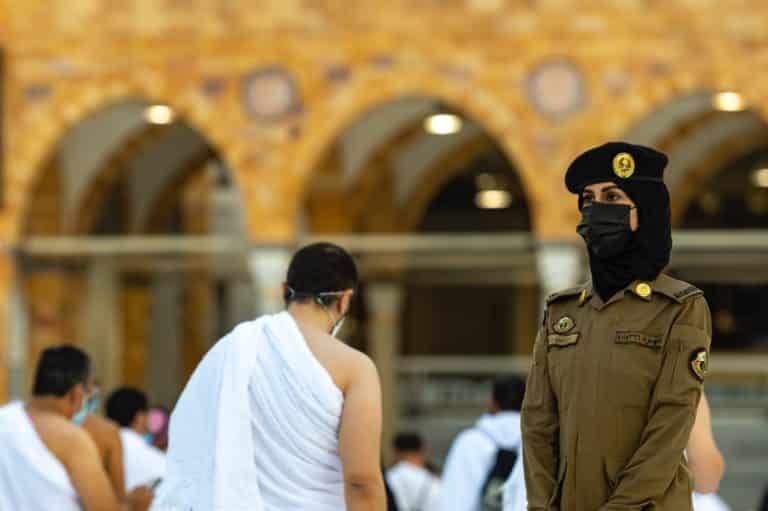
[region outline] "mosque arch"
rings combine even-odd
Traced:
[[[159,389],[158,400],[172,404],[183,378],[190,373],[215,337],[244,317],[222,319],[222,301],[243,300],[253,291],[244,253],[238,267],[231,270],[204,258],[189,259],[188,270],[138,259],[68,256],[42,256],[26,253],[26,241],[45,236],[113,236],[160,234],[173,236],[210,234],[239,239],[247,238],[243,207],[234,173],[217,150],[179,111],[167,124],[149,123],[146,116],[155,103],[133,96],[108,102],[68,127],[45,159],[45,164],[33,184],[24,208],[29,217],[24,220],[19,268],[24,294],[28,295],[27,375],[39,351],[52,343],[75,342],[87,347],[105,375],[110,375],[104,386],[126,383]],[[177,349],[160,353],[162,362],[154,362],[160,345],[167,341]],[[189,278],[174,278],[174,274],[189,273]],[[45,215],[56,219],[47,223],[41,220]]]

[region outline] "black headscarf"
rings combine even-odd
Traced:
[[[599,258],[589,250],[589,262],[594,288],[603,300],[607,301],[616,293],[636,280],[653,281],[668,264],[672,247],[670,197],[666,185],[662,182],[647,181],[615,180],[614,182],[636,203],[638,218],[638,230],[634,232],[632,241],[622,253],[609,258]]]

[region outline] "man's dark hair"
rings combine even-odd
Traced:
[[[91,370],[91,364],[89,356],[81,350],[71,345],[62,345],[44,350],[39,359],[35,373],[33,396],[49,396],[64,397],[76,384],[85,384],[88,380]]]
[[[521,410],[525,391],[525,383],[520,377],[513,376],[496,379],[493,384],[492,395],[492,399],[501,411],[517,411]]]
[[[304,247],[294,254],[288,269],[286,281],[288,288],[285,297],[286,304],[296,301],[301,302],[312,300],[322,305],[327,306],[336,302],[340,297],[331,293],[357,288],[358,282],[358,273],[354,260],[344,249],[336,245],[328,243],[316,243]]]
[[[135,418],[139,413],[149,411],[148,397],[143,391],[130,387],[123,387],[117,389],[110,394],[107,400],[105,409],[107,417],[123,427],[130,427]]]
[[[417,452],[422,450],[424,446],[423,439],[419,433],[409,432],[404,432],[402,433],[398,433],[395,437],[393,443],[394,448],[398,451],[405,452]]]

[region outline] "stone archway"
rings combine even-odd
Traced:
[[[742,94],[745,105],[743,110],[732,112],[718,111],[714,104],[715,91],[711,89],[698,89],[667,100],[631,125],[626,133],[626,140],[656,147],[668,154],[671,159],[664,176],[671,193],[673,226],[679,223],[683,214],[704,183],[720,168],[728,162],[746,154],[752,148],[764,143],[768,137],[768,126],[761,115],[759,105]]]
[[[373,80],[360,80],[348,85],[344,93],[345,100],[342,108],[331,99],[320,105],[307,116],[305,129],[315,135],[299,143],[293,151],[293,157],[285,160],[296,179],[290,193],[300,198],[305,197],[302,193],[326,149],[354,121],[377,107],[404,96],[421,96],[435,98],[455,107],[473,119],[481,119],[483,127],[507,154],[512,154],[526,193],[532,204],[543,203],[550,193],[547,176],[537,171],[541,166],[537,156],[531,149],[523,133],[515,133],[519,120],[509,113],[525,106],[503,104],[501,100],[481,90],[473,89],[471,95],[466,89],[466,85],[454,85],[435,76],[407,72]],[[533,215],[533,229],[545,228],[546,221],[544,208]],[[296,216],[301,208],[300,199],[294,206]]]
[[[152,299],[162,282],[158,283],[151,269],[124,268],[114,261],[99,256],[77,258],[52,256],[35,258],[25,251],[22,265],[17,266],[16,272],[25,274],[31,327],[22,349],[28,352],[26,370],[28,376],[39,352],[48,345],[70,342],[86,346],[101,369],[101,376],[106,386],[122,382],[147,387],[146,374],[161,374],[150,354],[150,331],[160,332],[151,319],[162,315],[148,313],[160,302]],[[149,181],[154,202],[139,205],[135,210],[148,210],[150,214],[135,221],[131,218],[115,236],[157,231],[157,222],[169,223],[151,210],[158,208],[157,202],[172,203],[179,211],[192,211],[192,215],[184,220],[192,235],[205,235],[208,221],[200,216],[208,213],[195,204],[185,209],[178,198],[169,200],[168,187],[180,194],[192,185],[197,193],[184,196],[185,203],[211,190],[206,184],[192,178],[194,174],[205,173],[205,164],[222,158],[199,131],[189,126],[183,115],[166,130],[147,126],[142,116],[149,102],[139,101],[131,115],[136,126],[101,148],[93,141],[92,152],[103,155],[90,167],[81,168],[86,182],[81,185],[82,193],[70,201],[69,228],[43,233],[47,235],[90,235],[94,233],[94,222],[103,212],[121,208],[109,203],[111,191],[141,165],[135,161],[137,157],[159,145],[184,158],[155,158],[155,165],[167,166],[168,179]],[[189,271],[196,273],[186,282],[177,280],[169,283],[176,298],[172,296],[164,302],[169,308],[180,307],[179,315],[188,318],[176,328],[185,342],[178,344],[179,373],[189,375],[212,340],[205,318],[211,316],[214,280],[209,265]],[[67,128],[45,159],[49,162],[73,141],[66,136],[87,122],[93,113],[107,111],[122,102],[118,100],[110,102]],[[163,137],[182,130],[186,138],[180,141],[187,143],[190,136],[195,138],[190,151],[184,152],[178,137],[169,141]],[[172,403],[179,381],[175,380],[159,398],[166,403]],[[29,196],[23,206],[23,212],[35,211],[36,197]],[[33,232],[26,232],[22,229],[18,236],[23,243]],[[58,172],[59,167],[47,166],[41,171]],[[86,136],[82,143],[87,150],[90,140]],[[183,305],[177,306],[179,295],[184,298]],[[43,184],[47,184],[47,175],[40,175]],[[63,195],[62,188],[51,193]],[[238,179],[227,179],[227,183],[236,183]],[[148,173],[155,177],[163,172]],[[111,346],[101,351],[102,344]],[[109,298],[102,300],[91,295]],[[34,190],[34,181],[28,185]],[[247,268],[244,256],[242,266]]]
[[[208,141],[224,159],[231,164],[235,186],[242,191],[240,184],[246,179],[239,172],[242,151],[237,150],[228,129],[223,129],[220,123],[212,122],[210,110],[170,85],[163,87],[146,85],[137,79],[135,84],[116,79],[93,82],[85,88],[63,83],[57,96],[63,98],[57,102],[53,100],[44,108],[23,110],[17,131],[10,141],[10,149],[20,156],[8,162],[7,179],[14,181],[13,193],[8,196],[3,221],[0,225],[4,232],[6,240],[16,243],[23,234],[24,222],[28,213],[31,193],[50,160],[50,152],[69,129],[77,125],[81,120],[102,109],[106,105],[117,103],[122,99],[133,97],[146,98],[147,103],[168,104]],[[160,99],[174,97],[180,99],[170,102]]]

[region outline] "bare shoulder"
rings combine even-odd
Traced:
[[[61,461],[68,467],[81,463],[86,459],[97,460],[101,459],[97,445],[91,436],[83,429],[75,426],[73,430],[67,434],[67,443],[62,446],[62,454]]]
[[[35,414],[29,414],[39,434],[44,437],[59,440],[75,440],[79,437],[88,437],[84,430],[65,417],[51,413],[37,413]]]
[[[32,420],[39,435],[44,444],[55,457],[66,466],[73,460],[88,453],[97,453],[96,446],[89,434],[82,428],[74,424],[66,418],[52,414],[40,414],[33,416]]]
[[[83,428],[91,437],[97,446],[102,458],[106,458],[108,454],[118,448],[121,448],[121,441],[120,437],[119,426],[109,419],[93,414],[89,414],[86,418],[83,424]]]
[[[346,379],[342,390],[348,398],[353,391],[356,395],[363,395],[370,400],[375,395],[380,393],[380,379],[376,365],[368,355],[348,346],[344,345],[343,348],[345,352],[345,375]]]
[[[86,418],[82,427],[92,434],[102,436],[114,437],[119,435],[119,428],[117,424],[110,420],[94,414],[89,414]]]
[[[376,373],[375,365],[367,355],[324,332],[314,335],[308,342],[310,349],[318,360],[327,370],[336,384],[344,392],[352,382],[368,375]]]
[[[367,354],[343,344],[343,348],[348,351],[349,363],[356,375],[364,375],[377,374],[377,369],[372,359]]]

